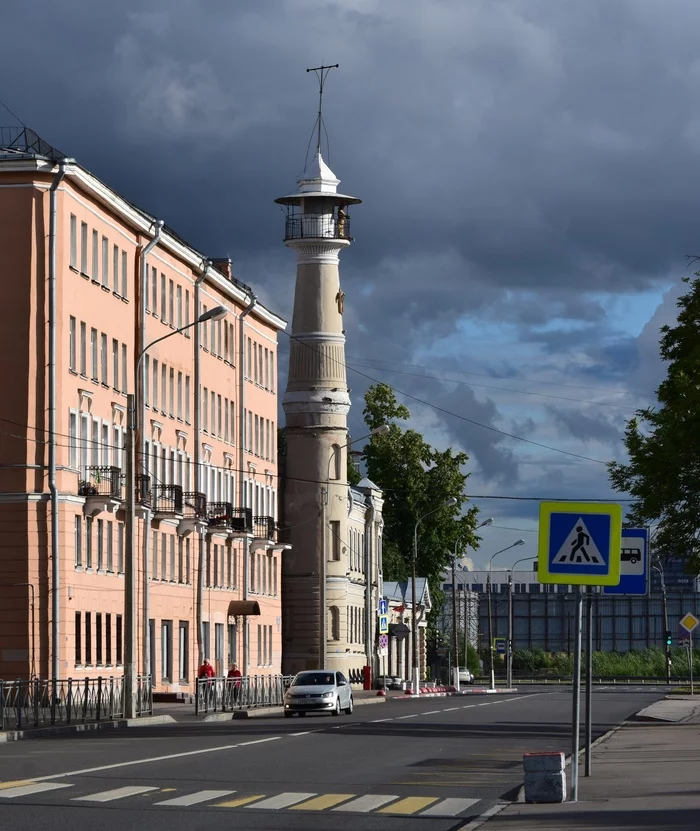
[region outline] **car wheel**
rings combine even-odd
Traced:
[[[344,710],[347,715],[352,715],[354,709],[354,705],[352,696],[350,696],[349,703],[348,707]]]
[[[341,708],[340,701],[339,697],[336,698],[335,708],[333,711],[333,716],[340,716],[341,712]]]

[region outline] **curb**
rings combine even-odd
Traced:
[[[127,719],[71,725],[65,725],[0,732],[0,743],[37,738],[42,738],[88,732],[97,732],[137,727],[146,727],[178,723],[171,715],[158,715],[131,719]]]
[[[426,698],[437,697],[470,696],[480,695],[509,694],[517,692],[519,688],[498,688],[493,690],[486,688],[480,688],[461,691],[451,690],[447,690],[436,692],[429,692],[430,688],[426,688],[424,692],[422,689],[418,696],[414,696],[411,691],[406,691],[404,696],[393,697],[391,700],[396,701],[407,701]]]
[[[213,714],[204,718],[204,721],[229,721],[233,719],[244,719],[268,716],[269,717],[275,717],[284,714],[284,707],[279,707],[263,708],[251,710],[242,710],[234,711],[232,715],[229,713],[221,713]],[[380,697],[378,698],[371,698],[353,699],[354,707],[370,704],[376,704],[387,703],[385,698]]]

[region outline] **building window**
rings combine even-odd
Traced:
[[[76,470],[78,467],[78,429],[77,414],[73,412],[69,412],[69,467]]]
[[[202,340],[203,349],[208,350],[208,329],[206,325],[201,326]],[[202,309],[203,309],[202,314],[207,313],[207,306],[203,306]]]
[[[150,357],[147,353],[144,357],[143,379],[144,383],[144,402],[145,406],[150,406]]]
[[[113,571],[113,521],[107,521],[106,526],[106,566],[108,573]]]
[[[87,359],[86,355],[87,343],[87,331],[85,322],[81,321],[80,326],[80,372],[81,376],[86,377],[87,375]]]
[[[208,421],[208,401],[209,399],[208,394],[208,390],[205,386],[203,389],[202,406],[202,428],[204,432],[208,432],[209,428]]]
[[[210,658],[210,623],[206,621],[202,623],[203,637],[203,647],[204,657]]]
[[[85,614],[85,665],[92,665],[92,646],[91,613],[87,612]]]
[[[122,665],[123,662],[122,657],[122,615],[116,614],[116,631],[115,633],[116,637],[115,641],[116,661],[116,665]]]
[[[152,569],[151,579],[156,580],[158,579],[158,566],[159,562],[158,555],[158,543],[159,535],[157,531],[153,531],[152,542]]]
[[[128,256],[126,251],[122,251],[121,259],[122,261],[121,277],[122,277],[121,281],[122,285],[121,292],[123,298],[128,299]]]
[[[183,409],[183,373],[178,370],[177,379],[177,418],[182,421]]]
[[[152,402],[154,410],[158,409],[158,362],[154,357],[152,364],[152,388],[153,402]]]
[[[277,597],[278,591],[278,586],[277,557],[273,557],[273,570],[272,574],[273,582],[273,595]]]
[[[103,236],[101,241],[102,245],[102,286],[105,288],[109,288],[109,242],[107,237]]]
[[[178,650],[179,672],[179,680],[186,683],[189,679],[189,623],[186,621],[179,621],[179,639]]]
[[[165,323],[167,323],[166,293],[166,279],[165,275],[161,273],[160,278],[161,300],[160,304],[161,314],[161,320]]]
[[[97,567],[98,571],[102,571],[104,566],[103,559],[103,543],[104,521],[101,519],[97,519],[96,527],[97,531]]]
[[[228,624],[228,665],[230,666],[237,662],[237,628],[235,624]]]
[[[167,368],[165,364],[161,362],[161,404],[160,408],[163,414],[167,413],[166,412],[167,406]]]
[[[169,683],[172,679],[172,621],[163,620],[161,624],[161,675],[162,681]]]
[[[122,344],[121,350],[122,356],[122,381],[121,390],[124,394],[128,392],[127,374],[128,367],[127,354],[127,348],[126,344]]]
[[[331,559],[335,561],[340,561],[340,521],[330,521],[331,545],[331,550],[332,554]]]
[[[262,667],[262,627],[259,623],[257,626],[257,665]]]
[[[167,535],[163,532],[161,535],[161,580],[166,581],[168,580],[167,571],[168,560],[167,541]]]
[[[76,666],[82,665],[82,634],[81,630],[82,616],[80,612],[75,612],[75,658],[74,662]]]
[[[76,514],[74,522],[75,559],[75,567],[82,567],[82,517]]]
[[[176,544],[175,535],[170,535],[170,582],[175,582],[176,578]]]
[[[174,405],[175,389],[175,370],[171,366],[169,374],[169,408],[168,412],[170,417],[174,417],[175,409]]]
[[[190,384],[191,380],[189,375],[186,375],[185,378],[185,419],[186,423],[190,424],[191,410],[191,406],[190,402],[191,394]]]
[[[101,382],[104,386],[108,386],[108,355],[107,336],[105,333],[101,333],[100,340],[100,356],[101,378]]]
[[[92,260],[91,277],[94,282],[99,282],[99,235],[97,230],[93,230],[92,235]]]
[[[173,279],[169,280],[168,293],[168,321],[171,326],[173,325],[175,320],[174,301],[174,284]]]
[[[102,665],[102,613],[96,613],[95,618],[96,628],[95,639],[96,665]]]
[[[119,294],[119,248],[117,245],[113,245],[112,260],[112,269],[113,291],[115,294]]]
[[[118,573],[121,574],[124,572],[124,526],[120,523],[117,527],[117,551],[118,569]]]
[[[70,253],[70,267],[77,270],[78,265],[77,260],[77,219],[74,214],[70,214],[70,243],[69,247]]]
[[[77,322],[75,317],[70,316],[69,321],[69,368],[72,372],[76,372],[77,350],[76,338],[77,336]]]
[[[88,228],[87,223],[83,222],[81,224],[81,261],[80,270],[83,275],[88,276]]]
[[[93,517],[86,517],[86,568],[92,568],[92,537]]]
[[[222,436],[222,397],[219,393],[217,396],[217,435],[220,439]]]
[[[111,666],[112,662],[112,644],[111,621],[111,614],[105,614],[105,661],[107,666]]]
[[[113,376],[113,388],[117,391],[119,391],[119,343],[116,339],[112,339],[112,354],[113,370],[112,368]]]
[[[188,326],[190,322],[190,300],[189,291],[185,289],[185,295],[184,318],[184,325]],[[184,330],[185,337],[189,338],[190,334],[189,330]]]
[[[182,322],[183,318],[182,313],[182,288],[179,284],[176,288],[177,316],[176,321],[176,325],[179,330],[183,324]]]

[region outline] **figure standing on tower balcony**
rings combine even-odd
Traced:
[[[346,238],[347,234],[347,215],[342,206],[338,208],[337,229],[337,236],[342,239]]]
[[[336,300],[338,308],[339,314],[343,315],[344,309],[344,305],[345,293],[340,288],[336,295]]]

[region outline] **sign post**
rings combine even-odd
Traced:
[[[688,632],[688,661],[690,680],[690,694],[694,696],[693,665],[693,632],[700,622],[700,621],[694,614],[687,612],[680,621],[680,625]]]
[[[540,507],[538,561],[538,578],[541,583],[574,585],[576,593],[575,641],[572,720],[571,801],[577,801],[578,793],[580,710],[582,604],[581,585],[617,586],[620,581],[620,563],[622,528],[622,511],[621,506],[607,503],[541,502]],[[588,730],[586,736],[586,754],[590,755]],[[591,718],[590,707],[587,707],[587,720]]]

